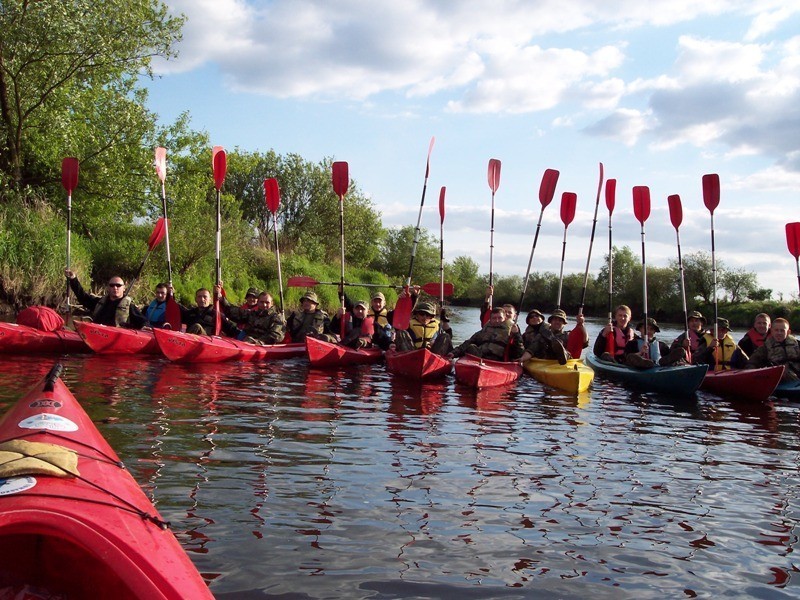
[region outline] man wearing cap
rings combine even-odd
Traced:
[[[367,316],[368,306],[366,301],[357,301],[356,303],[348,307],[346,312],[341,306],[331,321],[330,329],[334,332],[342,332],[342,320],[344,320],[344,334],[339,344],[353,348],[367,348],[377,344],[381,336],[375,338],[376,330],[374,317]]]
[[[105,294],[101,296],[88,293],[84,291],[75,273],[68,269],[64,269],[70,287],[77,299],[91,314],[92,321],[97,324],[140,329],[146,324],[146,319],[135,305],[130,297],[126,295],[126,287],[121,277],[113,276],[108,281]]]
[[[706,344],[706,348],[700,352],[695,360],[696,364],[707,364],[712,366],[715,371],[726,370],[733,368],[732,362],[738,346],[730,334],[730,325],[728,319],[719,317],[717,320],[717,331],[718,335],[716,339],[711,331],[704,334],[704,340]]]
[[[625,363],[626,345],[635,338],[635,332],[631,324],[632,310],[626,305],[620,305],[615,308],[613,322],[606,325],[598,335],[593,347],[593,353],[603,360],[621,363]],[[611,344],[609,341],[609,336],[613,336]],[[613,347],[613,352],[608,348]]]
[[[625,346],[624,364],[637,369],[648,369],[657,366],[670,366],[682,364],[686,364],[686,356],[685,349],[679,345],[672,349],[664,342],[656,339],[656,334],[660,332],[660,328],[654,318],[648,318],[646,332],[645,331],[645,321],[638,323],[636,329],[640,335]]]
[[[258,306],[258,300],[260,293],[256,288],[250,287],[247,291],[245,297],[245,301],[239,308],[246,310],[257,310]]]
[[[445,331],[440,320],[436,318],[436,308],[431,302],[418,302],[413,310],[408,329],[396,331],[395,347],[398,352],[408,351],[427,347],[431,352],[444,356],[452,352],[452,341],[449,333]]]
[[[331,333],[329,317],[325,311],[319,309],[319,299],[314,291],[306,291],[300,299],[301,308],[292,312],[287,322],[287,329],[293,342],[304,342],[307,336],[310,336],[336,343],[337,337]]]
[[[756,350],[747,362],[745,368],[754,369],[774,365],[786,365],[781,382],[788,382],[797,381],[800,374],[800,343],[791,333],[789,323],[786,319],[778,318],[771,323],[770,335],[761,347]]]
[[[506,323],[506,316],[502,308],[497,307],[491,310],[489,321],[483,328],[452,351],[452,356],[459,357],[468,354],[482,358],[500,361],[517,361],[524,351],[520,336],[511,334],[510,329]]]
[[[280,343],[284,340],[286,329],[286,323],[283,314],[277,311],[274,305],[274,300],[271,294],[267,292],[263,292],[257,295],[255,308],[249,308],[249,301],[239,307],[231,305],[225,297],[220,294],[222,309],[225,316],[236,322],[242,332],[238,337],[246,341],[263,345],[269,345]]]
[[[527,348],[542,328],[549,328],[548,324],[544,322],[545,318],[542,312],[537,309],[532,309],[527,313],[526,322],[527,326],[522,336],[523,345]]]
[[[567,316],[564,310],[556,309],[548,319],[549,328],[542,328],[525,350],[521,358],[522,363],[533,357],[543,359],[556,360],[563,365],[572,357],[566,349],[569,333],[563,329],[567,324]],[[582,326],[585,319],[581,313],[576,318],[576,326]],[[588,347],[588,335],[584,330],[584,347]]]
[[[688,339],[685,332],[679,335],[672,343],[670,349],[671,351],[679,346],[683,347],[691,364],[696,364],[695,355],[702,354],[705,349],[706,343],[704,336],[706,332],[706,318],[698,311],[692,311],[688,313]]]

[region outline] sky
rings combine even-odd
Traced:
[[[565,227],[559,216],[562,193],[577,193],[577,212],[566,230],[564,273],[584,273],[591,246],[590,274],[596,276],[608,251],[609,215],[603,194],[597,204],[600,163],[606,179],[617,179],[616,200],[610,226],[614,246],[628,245],[640,258],[644,231],[646,265],[663,267],[678,257],[678,234],[682,254],[712,251],[712,216],[702,200],[702,175],[718,173],[721,185],[720,203],[713,213],[715,259],[727,268],[757,272],[760,285],[786,301],[798,295],[797,262],[787,249],[784,225],[800,219],[800,0],[614,0],[402,0],[165,0],[172,13],[186,15],[178,59],[154,60],[155,78],[148,82],[149,106],[166,125],[188,110],[192,128],[208,132],[212,144],[253,152],[297,153],[314,162],[328,157],[348,162],[350,175],[382,215],[384,227],[417,225],[431,137],[435,138],[421,224],[438,239],[441,224],[438,208],[440,189],[445,186],[444,258],[468,255],[487,273],[525,276],[538,221],[542,218],[531,271],[560,272]],[[633,214],[632,186],[649,186],[652,212],[642,227]],[[554,201],[543,208],[537,191],[547,168],[560,172]],[[684,215],[677,232],[670,220],[667,196],[680,195]],[[491,158],[501,161],[500,182],[493,200],[486,173]],[[494,215],[494,249],[490,252],[492,211]],[[589,244],[597,213],[595,244]]]

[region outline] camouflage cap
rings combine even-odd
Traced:
[[[568,322],[566,312],[560,309],[555,309],[552,313],[548,319],[548,323],[552,323],[553,319],[557,318],[562,320],[566,325]]]
[[[316,293],[312,291],[308,291],[303,294],[300,299],[301,302],[305,300],[308,300],[318,305],[319,304],[318,297]]]
[[[423,313],[428,314],[434,317],[436,313],[433,304],[426,302],[419,302],[416,306],[413,311],[415,313]]]

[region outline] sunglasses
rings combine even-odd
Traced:
[[[124,286],[124,284],[122,283],[109,283],[108,286],[111,287],[119,288]]]

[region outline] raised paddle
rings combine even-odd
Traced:
[[[166,149],[158,146],[155,150],[154,166],[161,185],[162,215],[164,222],[164,226],[166,257],[168,273],[168,279],[169,293],[167,297],[165,311],[165,323],[168,323],[171,329],[180,331],[182,323],[180,308],[174,298],[171,261],[169,233],[169,221],[167,217],[167,198],[165,186],[165,182],[167,170],[166,159]]]
[[[797,275],[799,289],[800,287],[800,222],[792,222],[785,225],[787,244],[789,251],[796,260]]]
[[[718,316],[717,289],[717,274],[715,256],[715,241],[714,218],[714,211],[717,207],[720,201],[720,182],[718,174],[707,174],[702,177],[703,200],[706,207],[709,210],[711,218],[711,245],[712,267],[713,290],[714,310],[714,339],[718,339],[718,326],[717,322]]]
[[[491,199],[490,243],[489,270],[489,286],[493,289],[493,251],[494,245],[493,241],[494,235],[495,205],[495,194],[499,186],[500,180],[501,164],[500,160],[494,158],[489,160],[488,167],[488,184],[492,192]],[[485,324],[490,316],[493,302],[493,293],[487,297],[488,309],[485,314]]]
[[[213,174],[216,191],[216,250],[215,273],[216,280],[215,284],[217,284],[222,281],[221,263],[221,189],[226,175],[227,167],[226,153],[221,146],[215,146],[212,151],[212,160]],[[220,294],[216,292],[216,285],[215,286],[214,308],[215,312],[215,335],[220,335],[222,327],[222,317],[220,303]]]
[[[414,238],[412,245],[408,274],[406,278],[404,293],[398,300],[393,313],[393,325],[395,329],[406,330],[409,326],[411,314],[413,308],[409,292],[411,285],[413,270],[420,234],[420,225],[425,199],[430,167],[430,156],[436,139],[433,135],[430,140],[427,156],[425,173],[423,187]]]
[[[616,179],[610,179],[606,181],[605,192],[605,200],[609,215],[608,224],[609,234],[608,238],[609,242],[608,249],[608,325],[612,328],[606,337],[606,351],[613,356],[616,349],[615,338],[613,330],[613,255],[612,228],[612,216],[615,206]]]
[[[642,263],[643,306],[644,318],[644,335],[645,343],[649,342],[648,337],[647,321],[648,317],[647,292],[646,264],[645,245],[645,223],[650,214],[650,189],[646,186],[635,186],[633,189],[633,203],[634,215],[641,225]]]
[[[340,286],[340,282],[319,281],[311,277],[302,275],[290,277],[287,282],[287,287],[313,287],[317,285],[333,285]],[[431,282],[420,286],[420,289],[431,296],[438,296],[442,294],[446,296],[451,296],[454,292],[454,287],[452,283]],[[403,289],[405,286],[395,286],[388,284],[354,283],[345,282],[344,286],[359,287],[386,288]]]
[[[577,197],[576,193],[572,192],[564,192],[562,195],[560,215],[564,228],[561,263],[556,308],[560,310],[562,292],[563,278],[563,273],[565,258],[567,233],[568,227],[574,219],[576,207]]]
[[[583,312],[588,284],[589,270],[598,216],[600,200],[604,179],[604,170],[603,163],[599,162],[599,179],[596,198],[596,202],[585,271],[580,301],[577,312],[578,316],[582,316]],[[584,326],[580,325],[571,330],[568,339],[567,349],[573,357],[579,357],[582,351],[587,334]]]
[[[668,196],[668,204],[671,222],[676,232],[678,259],[684,319],[685,328],[684,333],[685,339],[689,340],[688,313],[685,286],[685,275],[682,257],[679,228],[682,223],[682,206],[680,196],[676,194]],[[691,363],[691,356],[687,354],[687,362]]]
[[[443,225],[445,217],[445,201],[446,187],[442,186],[440,190],[439,201],[440,227],[440,291],[439,295],[440,307],[444,312],[445,281],[444,280],[444,256],[443,233]],[[452,292],[452,283],[451,285],[451,294]]]
[[[164,240],[166,232],[166,223],[164,217],[159,217],[149,238],[147,244],[148,248],[133,279],[132,280],[127,289],[127,295],[131,295],[133,289],[141,274],[147,259],[155,248]]]
[[[345,332],[345,328],[346,310],[344,298],[345,272],[344,220],[344,197],[348,190],[350,184],[348,163],[343,161],[337,161],[332,164],[332,183],[334,191],[339,199],[340,227],[341,272],[340,283],[340,292],[343,314],[342,314],[340,335],[343,339]]]
[[[533,259],[539,236],[543,215],[545,209],[551,202],[554,196],[558,179],[560,174],[558,170],[550,169],[546,169],[541,180],[539,191],[539,200],[541,207],[533,242],[520,297],[518,305],[519,311],[515,317],[515,321],[522,312],[524,299],[529,281],[529,278]]]
[[[73,157],[65,157],[62,161],[62,185],[67,193],[66,245],[66,270],[71,269],[71,222],[72,200],[72,193],[77,186],[78,182],[79,168],[79,162],[77,158]],[[70,289],[69,280],[66,281],[66,303],[68,320],[71,316]]]
[[[279,291],[280,306],[281,312],[283,312],[284,300],[282,281],[281,262],[278,241],[277,218],[277,212],[280,202],[280,191],[277,179],[274,178],[264,179],[265,202],[268,209],[271,213],[273,217],[274,235],[275,251],[276,257]]]

